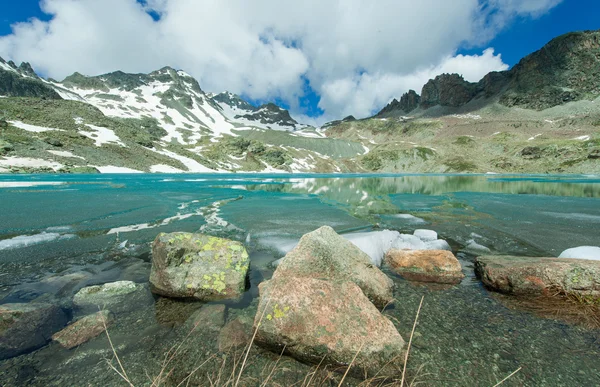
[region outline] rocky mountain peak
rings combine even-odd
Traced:
[[[403,94],[399,101],[395,98],[375,116],[380,118],[400,116],[407,114],[412,111],[418,107],[421,100],[421,97],[412,89],[407,92]]]

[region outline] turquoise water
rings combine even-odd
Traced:
[[[461,285],[447,290],[416,286],[395,276],[397,305],[389,312],[403,337],[407,339],[421,294],[427,296],[414,354],[414,372],[427,385],[491,385],[522,365],[523,369],[508,385],[600,385],[600,333],[505,308],[472,278],[472,256],[464,248],[472,239],[495,253],[557,257],[564,249],[584,245],[600,246],[600,176],[449,175],[230,175],[0,175],[0,303],[46,300],[62,304],[67,311],[73,294],[82,286],[124,279],[146,283],[149,273],[149,244],[158,233],[176,231],[204,232],[245,241],[252,255],[249,291],[240,303],[229,305],[228,320],[239,314],[252,314],[258,283],[273,274],[269,263],[282,256],[284,247],[297,241],[302,234],[328,224],[341,233],[387,229],[410,233],[417,228],[432,228],[451,244],[469,277]],[[32,353],[0,363],[0,368],[12,385],[117,385],[118,379],[101,361],[107,354],[106,340],[100,337],[74,350],[65,350],[53,344]],[[132,309],[131,314],[117,318],[114,337],[122,345],[134,379],[147,382],[146,372],[183,333],[181,321],[164,324],[164,317],[171,309],[184,310],[182,320],[200,305],[165,306],[158,301],[152,311]],[[249,373],[257,373],[269,355],[259,351]],[[204,338],[195,351],[211,354],[214,338]],[[287,358],[288,367],[301,374],[310,369]],[[298,374],[275,375],[293,380]],[[180,369],[193,365],[182,359]]]

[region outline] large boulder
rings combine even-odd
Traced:
[[[590,260],[574,259],[502,256],[481,256],[476,259],[475,266],[476,274],[487,287],[500,292],[512,294],[544,294],[550,292],[560,291],[565,293],[587,295],[600,296],[600,261]]]
[[[367,297],[377,306],[381,308],[393,301],[393,281],[372,263],[368,255],[362,251],[352,243],[339,235],[330,226],[324,226],[303,236],[297,246],[282,259],[273,275],[273,279],[290,277],[324,279],[334,281],[350,281],[359,286]]]
[[[80,289],[75,295],[73,301],[75,314],[79,316],[85,316],[102,310],[107,309],[115,313],[121,313],[144,307],[153,304],[154,300],[147,284],[140,284],[130,281],[119,281],[115,282],[91,286]]]
[[[150,277],[152,292],[163,296],[179,298],[191,298],[208,301],[236,298],[242,295],[245,289],[245,282],[249,264],[249,256],[243,245],[239,242],[201,234],[195,234],[178,232],[169,234],[161,233],[155,240],[152,247],[152,267]]]
[[[343,372],[356,356],[352,371],[362,376],[385,376],[397,374],[399,366],[403,360],[404,341],[394,326],[369,300],[358,286],[351,282],[337,282],[310,278],[281,277],[259,284],[260,300],[253,327],[258,328],[255,343],[279,353],[284,345],[286,353],[302,361],[338,366]]]
[[[59,332],[55,333],[51,338],[56,341],[65,348],[70,349],[78,346],[96,337],[105,331],[109,324],[111,324],[114,320],[112,315],[107,309],[84,317],[71,324]]]
[[[32,303],[25,304],[8,304],[0,305],[0,360],[6,359],[12,357],[34,350],[43,346],[50,340],[52,334],[64,327],[68,320],[66,315],[60,307],[52,304]]]
[[[453,284],[460,283],[464,276],[462,272],[460,263],[451,251],[443,250],[401,250],[391,249],[385,256],[385,262],[393,271],[407,279],[415,281]]]

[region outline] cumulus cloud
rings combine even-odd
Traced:
[[[210,91],[228,90],[256,100],[280,99],[291,105],[293,113],[302,115],[301,100],[305,92],[306,80],[321,99],[318,106],[326,112],[319,120],[347,115],[366,116],[410,88],[418,90],[431,77],[441,72],[458,72],[474,82],[487,72],[506,68],[499,55],[488,49],[480,55],[466,56],[456,55],[458,48],[468,44],[482,46],[508,23],[516,17],[537,17],[557,5],[561,0],[425,0],[383,0],[375,2],[367,0],[328,1],[234,0],[147,0],[143,2],[132,0],[41,0],[42,10],[53,17],[48,23],[35,19],[13,25],[13,33],[0,38],[0,56],[19,61],[28,61],[44,75],[60,79],[76,71],[92,75],[118,70],[130,72],[148,72],[166,65],[184,69],[197,78],[204,89]],[[155,21],[149,13],[161,16]]]

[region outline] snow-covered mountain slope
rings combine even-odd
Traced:
[[[149,74],[129,74],[119,71],[99,76],[90,77],[75,73],[61,81],[39,78],[28,64],[17,65],[0,59],[0,107],[0,141],[0,173],[11,172],[89,171],[114,172],[345,172],[352,171],[342,159],[364,154],[363,145],[352,141],[329,139],[321,132],[293,120],[288,111],[273,104],[254,106],[232,93],[208,94],[203,91],[197,81],[187,73],[167,67]]]

